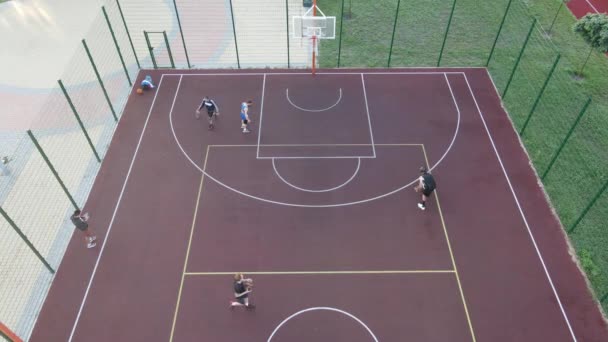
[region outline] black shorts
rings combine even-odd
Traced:
[[[431,196],[432,192],[433,194],[434,189],[432,190],[423,189],[422,194],[423,192],[423,195],[427,197]]]
[[[75,227],[81,231],[86,231],[88,228],[88,223],[84,222],[84,224],[77,226]]]
[[[245,119],[241,121],[246,125],[249,123],[249,120]]]
[[[211,110],[212,111],[207,111],[209,118],[212,118],[215,113],[215,111]]]
[[[244,295],[240,297],[238,297],[237,296],[236,301],[241,304],[245,304],[245,299],[248,298],[248,295]]]

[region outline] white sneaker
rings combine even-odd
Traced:
[[[426,209],[425,205],[421,204],[423,203],[418,203],[418,207],[422,210],[425,210]]]
[[[245,129],[241,132],[244,133],[249,133],[251,132],[247,129]]]
[[[89,242],[97,241],[95,240],[97,239],[96,236],[91,236],[93,237],[89,237],[87,238]]]
[[[88,249],[95,247],[96,245],[96,243],[94,242],[90,242],[87,244],[87,248],[90,248]]]

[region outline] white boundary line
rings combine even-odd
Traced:
[[[310,76],[310,72],[278,72],[274,73],[270,72],[265,73],[255,72],[249,73],[186,73],[188,74],[180,73],[172,73],[160,74],[163,76],[261,76],[265,75],[270,76],[297,76],[301,75],[306,76]],[[362,74],[367,75],[430,75],[453,74],[464,74],[464,71],[444,71],[446,72],[438,71],[434,72],[418,71],[419,72],[411,71],[395,71],[391,72],[385,71],[383,72],[316,72],[317,75],[358,75]],[[478,67],[473,67],[470,69],[482,69]],[[458,69],[465,69],[463,68],[455,68]]]
[[[266,74],[263,74],[263,85],[261,102],[260,115],[258,126],[258,136],[256,152],[256,158],[259,158],[260,143],[261,137],[262,122],[263,116],[263,106],[264,104],[265,90]]]
[[[375,156],[354,155],[352,156],[282,156],[264,157],[260,157],[256,159],[272,159],[270,160],[279,159],[375,159]],[[331,146],[335,147],[337,145],[330,144],[326,145],[327,146]],[[263,146],[271,146],[269,145],[260,145]]]
[[[298,190],[308,192],[317,193],[328,192],[339,189],[351,182],[357,175],[360,168],[361,162],[360,158],[357,158],[357,165],[355,170],[351,177],[346,181],[340,185],[329,189],[313,190],[301,188],[292,184],[283,178],[278,171],[275,164],[275,160],[273,157],[272,162],[273,168],[275,173],[281,181],[282,180],[285,184],[291,187]]]
[[[311,112],[321,112],[329,110],[339,104],[342,98],[342,88],[339,88],[339,97],[337,101],[332,105],[326,108],[320,109],[306,109],[296,105],[293,103],[289,96],[288,88],[286,88],[286,97],[289,103],[294,107],[302,111]]]
[[[71,342],[73,338],[89,293],[97,271],[99,264],[107,243],[122,199],[136,158],[148,124],[157,96],[160,91],[162,84],[163,78],[161,75],[161,79],[158,85],[151,105],[138,142],[126,176],[113,213],[102,245],[90,278],[82,301],[69,337],[68,341]]]
[[[371,146],[371,144],[359,143],[355,143],[351,144],[347,143],[329,144],[318,143],[316,144],[309,144],[304,143],[300,144],[262,144],[259,146],[272,147],[322,147],[333,146],[337,147],[362,146]],[[377,146],[421,146],[424,144],[418,143],[378,143]],[[254,144],[214,144],[211,146],[218,147],[254,147],[258,145]],[[270,159],[274,157],[261,157]],[[359,156],[353,156],[356,158]]]
[[[233,275],[236,273],[241,273],[249,275],[355,275],[378,274],[447,274],[456,273],[456,270],[428,270],[421,269],[417,270],[381,270],[373,271],[369,270],[359,271],[354,270],[352,271],[309,271],[242,271],[244,270],[225,272],[186,272],[183,274],[190,276],[210,276],[229,275]]]
[[[313,307],[306,309],[302,310],[295,313],[285,319],[276,327],[267,340],[267,342],[271,342],[272,338],[281,327],[290,320],[295,317],[301,314],[312,311],[331,311],[340,313],[345,315],[351,318],[357,322],[366,329],[375,342],[379,341],[368,326],[355,316],[345,311],[338,309],[330,307]]]
[[[588,5],[597,13],[600,13],[595,7],[589,0],[585,0]]]
[[[498,160],[515,202],[525,225],[543,269],[551,287],[571,335],[572,339],[576,342],[577,340],[570,323],[568,317],[562,304],[558,294],[540,251],[522,208],[506,170],[492,137],[482,112],[479,106],[473,91],[468,81],[468,79],[465,74],[465,80],[471,95],[474,101],[481,120],[483,124],[493,149]]]
[[[290,203],[272,200],[252,195],[238,190],[220,181],[202,169],[195,163],[185,151],[178,139],[173,125],[172,116],[173,111],[171,110],[168,115],[169,115],[170,127],[176,143],[186,159],[197,169],[219,185],[234,192],[246,197],[263,202],[280,205],[292,207],[321,208],[329,208],[346,206],[360,204],[383,198],[394,194],[402,190],[411,186],[417,182],[417,178],[406,184],[398,188],[384,194],[361,200],[349,202],[332,204],[306,204]],[[453,98],[457,111],[457,122],[453,137],[448,147],[440,159],[429,169],[431,170],[435,169],[440,164],[450,151],[458,135],[459,131],[461,116],[460,110],[454,98]],[[449,80],[445,78],[449,85]],[[467,76],[461,72],[460,74]],[[176,93],[179,92],[177,88]]]
[[[365,103],[368,122],[370,136],[373,154],[374,159],[376,157],[376,153],[375,148],[371,122],[369,108],[366,92],[366,88],[364,80],[364,76],[362,72],[361,74],[362,88],[363,90]]]

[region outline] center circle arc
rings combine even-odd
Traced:
[[[272,162],[274,171],[277,176],[282,181],[287,185],[295,189],[306,192],[316,193],[320,193],[333,191],[341,188],[345,186],[353,180],[357,175],[360,168],[361,162],[361,158],[357,158],[357,164],[356,168],[351,177],[341,184],[337,186],[331,188],[314,190],[312,189],[306,189],[295,185],[290,182],[283,177],[277,169],[276,164],[275,158],[272,158]]]
[[[375,342],[379,342],[379,341],[372,331],[365,323],[355,316],[345,311],[336,308],[330,307],[311,307],[313,308],[304,309],[293,314],[282,321],[273,331],[267,340],[267,342],[271,342],[272,339],[282,326],[290,320],[304,313],[315,311],[327,311],[336,312],[344,315],[354,320],[362,326],[369,334]]]

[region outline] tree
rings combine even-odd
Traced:
[[[577,74],[582,77],[582,72],[588,61],[591,54],[594,50],[604,53],[608,52],[608,15],[604,14],[588,14],[578,20],[573,27],[573,31],[577,34],[583,37],[586,43],[590,45],[590,50],[585,61]]]

